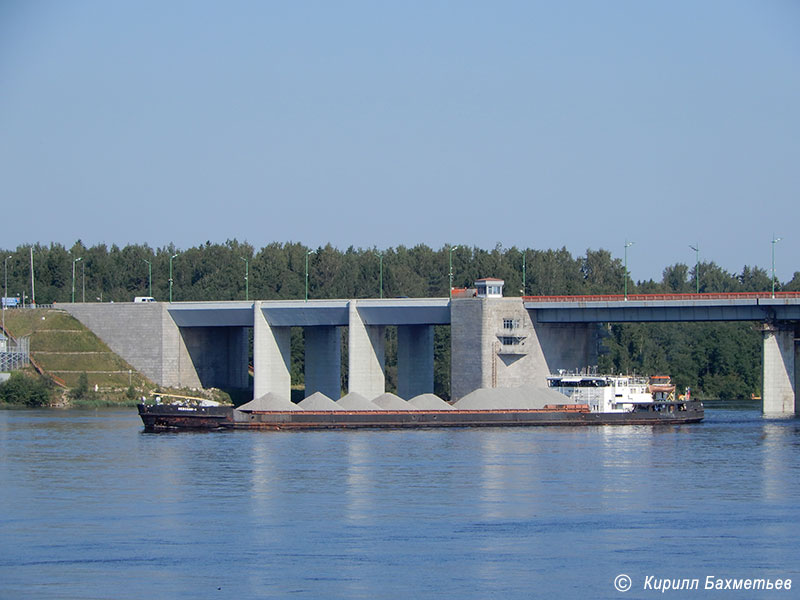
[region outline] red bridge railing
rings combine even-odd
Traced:
[[[772,299],[772,292],[729,292],[725,293],[678,293],[656,294],[627,294],[628,301],[709,300],[765,299]],[[626,297],[622,294],[602,294],[600,295],[559,295],[537,296],[523,296],[523,302],[608,302],[625,301]],[[775,299],[787,299],[800,298],[800,292],[788,291],[790,292],[775,292]]]

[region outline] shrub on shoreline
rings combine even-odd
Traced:
[[[0,385],[0,403],[33,407],[49,406],[52,402],[54,385],[49,379],[39,376],[27,376],[20,372],[12,372],[10,378]]]

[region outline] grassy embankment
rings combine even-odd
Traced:
[[[46,373],[61,381],[67,388],[53,393],[54,404],[76,406],[101,406],[134,405],[137,399],[157,387],[115,354],[98,338],[78,321],[63,311],[51,309],[16,310],[6,310],[5,321],[7,330],[16,338],[29,336],[31,356]],[[83,387],[83,393],[75,393]]]

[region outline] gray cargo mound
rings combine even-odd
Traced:
[[[331,411],[342,410],[342,408],[335,402],[325,395],[320,392],[316,392],[297,404],[302,410],[311,411]]]
[[[350,392],[335,403],[342,409],[350,411],[375,410],[382,410],[379,406],[370,401],[363,396],[355,392]]]
[[[427,393],[415,397],[409,400],[409,404],[413,406],[415,409],[422,410],[453,410],[453,407],[437,396],[431,393]]]
[[[393,393],[387,392],[373,400],[373,403],[382,409],[395,411],[400,410],[415,410],[415,407]]]
[[[288,399],[281,396],[273,392],[270,392],[239,407],[237,409],[244,412],[261,411],[296,411],[302,409]]]
[[[574,404],[567,396],[546,387],[532,386],[524,386],[513,388],[480,388],[465,396],[453,405],[458,410],[512,410],[541,409],[548,405]]]

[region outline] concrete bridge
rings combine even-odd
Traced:
[[[526,309],[535,312],[537,321],[543,323],[601,323],[723,321],[756,321],[762,323],[763,341],[763,412],[768,415],[792,415],[800,412],[800,406],[797,402],[797,384],[800,378],[800,292],[755,292],[751,293],[674,294],[583,296],[543,296],[522,298]]]
[[[772,298],[770,294],[706,294],[551,297],[351,300],[81,304],[58,304],[89,327],[115,351],[154,382],[175,387],[246,388],[248,384],[249,328],[253,329],[254,397],[273,392],[288,398],[290,390],[290,328],[304,328],[306,395],[319,391],[335,399],[341,395],[342,346],[347,349],[348,390],[372,398],[385,392],[385,327],[398,327],[398,395],[405,398],[433,391],[433,326],[451,326],[451,395],[455,400],[480,387],[511,387],[533,383],[541,385],[548,374],[559,369],[574,369],[597,363],[598,323],[670,321],[758,321],[764,323],[764,410],[765,414],[794,415],[800,356],[797,343],[800,314],[800,293],[781,293]],[[343,343],[343,328],[348,330]]]

